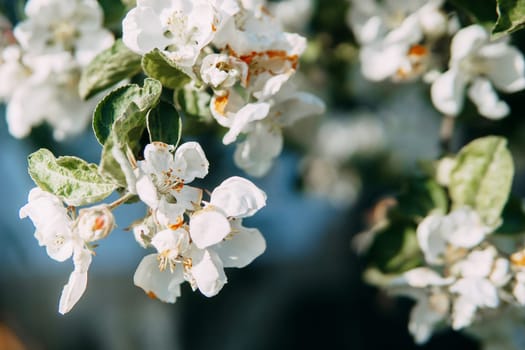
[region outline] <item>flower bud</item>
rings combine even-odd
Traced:
[[[79,211],[79,216],[76,223],[76,227],[80,236],[84,241],[89,242],[99,240],[106,237],[115,226],[114,222],[115,222],[113,214],[106,205],[99,206],[83,209]]]

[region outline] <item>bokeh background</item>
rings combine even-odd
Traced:
[[[125,205],[116,210],[118,228],[101,243],[91,266],[87,291],[75,308],[65,316],[58,314],[58,297],[73,267],[71,262],[59,263],[50,259],[34,238],[31,220],[18,220],[18,210],[26,203],[28,192],[34,185],[27,173],[26,156],[41,147],[49,148],[56,155],[75,155],[98,164],[101,149],[90,130],[78,138],[58,144],[53,141],[46,125],[36,129],[28,139],[16,140],[8,134],[3,108],[0,120],[0,162],[2,170],[0,192],[0,350],[37,349],[85,349],[118,350],[151,349],[232,350],[257,349],[478,349],[478,344],[467,334],[441,330],[424,347],[415,346],[406,328],[412,301],[391,298],[363,282],[362,275],[366,263],[356,252],[355,235],[367,228],[378,212],[377,202],[400,191],[406,179],[417,173],[420,160],[436,158],[439,154],[439,133],[441,117],[430,104],[428,85],[416,82],[402,84],[366,82],[361,76],[353,38],[345,20],[348,4],[346,0],[314,1],[310,15],[288,25],[308,36],[310,43],[300,68],[303,88],[319,95],[327,104],[327,115],[305,120],[288,130],[286,149],[269,174],[262,179],[250,178],[268,194],[268,205],[255,217],[245,221],[247,226],[258,227],[267,239],[267,251],[250,266],[241,270],[227,269],[229,282],[217,296],[210,299],[184,285],[182,297],[173,305],[150,299],[132,283],[132,275],[145,252],[125,228],[146,211],[140,204]],[[525,131],[524,104],[525,92],[502,97],[510,104],[513,113],[502,121],[494,122],[478,117],[472,106],[468,106],[457,122],[452,145],[454,151],[473,138],[490,134],[505,135],[515,158],[517,173],[513,192],[520,197],[525,190],[523,175]],[[219,128],[202,124],[184,139],[200,141],[212,165],[204,187],[212,189],[226,177],[242,173],[232,163],[233,148],[220,144]],[[10,18],[16,18],[20,1],[1,1]],[[512,41],[523,50],[525,37],[518,32]]]

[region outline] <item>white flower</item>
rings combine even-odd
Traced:
[[[158,299],[164,302],[173,303],[175,302],[177,297],[181,296],[180,286],[185,280],[182,265],[178,265],[173,269],[167,269],[161,270],[158,265],[157,254],[151,254],[144,257],[141,261],[134,275],[134,284],[144,290],[148,296]]]
[[[253,176],[261,176],[267,173],[273,163],[273,159],[281,153],[283,143],[282,128],[292,125],[296,121],[305,117],[323,113],[325,108],[323,102],[315,96],[308,93],[297,91],[291,81],[284,85],[279,87],[280,92],[267,101],[244,104],[238,93],[231,89],[226,95],[213,97],[210,106],[213,116],[220,125],[230,128],[223,138],[223,144],[229,144],[235,141],[240,134],[246,134],[245,138],[237,147],[234,158],[237,165]]]
[[[456,210],[445,216],[438,214],[432,214],[425,218],[419,225],[417,229],[417,236],[419,245],[425,256],[426,261],[431,264],[442,264],[448,246],[463,248],[472,248],[479,244],[493,229],[483,224],[478,214],[471,209],[465,207]]]
[[[30,133],[31,128],[45,122],[49,123],[53,129],[53,135],[56,140],[63,140],[68,137],[78,134],[83,131],[90,120],[93,109],[97,102],[96,98],[85,102],[79,96],[77,87],[80,74],[79,68],[68,52],[35,57],[31,57],[26,60],[26,65],[32,69],[32,75],[23,81],[13,92],[7,108],[6,115],[10,134],[18,138],[26,137]]]
[[[84,293],[87,283],[87,274],[92,258],[92,252],[85,243],[104,237],[107,233],[98,230],[104,230],[107,225],[113,226],[109,214],[104,211],[103,217],[106,221],[102,224],[95,218],[94,222],[95,227],[86,223],[92,221],[84,215],[84,218],[78,221],[73,220],[59,198],[36,187],[31,190],[28,197],[28,203],[20,209],[20,218],[30,217],[36,229],[35,236],[41,245],[46,246],[48,255],[55,260],[62,262],[73,257],[74,269],[70,276],[68,283],[64,286],[59,303],[59,312],[64,314],[70,311]]]
[[[140,54],[144,54],[156,48],[162,51],[177,64],[183,67],[189,67],[193,66],[202,49],[208,45],[225,20],[235,12],[236,8],[231,1],[183,0],[138,0],[136,7],[129,11],[123,21],[123,41],[130,49]]]
[[[202,80],[207,84],[211,85],[214,89],[221,88],[228,88],[233,86],[238,81],[245,85],[247,84],[248,72],[248,65],[244,62],[234,57],[223,54],[209,54],[203,59],[200,70]]]
[[[447,32],[448,28],[447,18],[440,8],[443,2],[442,0],[421,0],[405,2],[399,2],[389,1],[385,3],[374,0],[366,0],[364,1],[353,1],[347,20],[357,39],[361,44],[360,58],[363,75],[368,79],[378,81],[390,78],[397,80],[405,80],[417,77],[426,71],[430,58],[429,46],[421,43],[426,39],[434,40]]]
[[[196,212],[191,216],[189,229],[192,240],[198,248],[203,249],[218,243],[225,239],[228,234],[232,233],[232,228],[230,224],[230,220],[235,219],[240,219],[251,216],[266,205],[266,194],[248,180],[240,177],[232,177],[227,179],[212,192],[209,204],[204,208]]]
[[[478,25],[472,25],[460,30],[454,37],[451,44],[451,56],[449,64],[449,69],[434,81],[431,90],[432,101],[437,109],[446,115],[455,116],[459,114],[463,107],[465,90],[469,84],[468,96],[477,107],[480,114],[488,118],[497,119],[505,117],[509,112],[509,107],[505,102],[500,100],[495,91],[494,87],[504,92],[510,93],[525,89],[525,61],[520,51],[503,40],[491,42],[488,34],[484,28]]]
[[[202,190],[186,185],[197,177],[202,179],[208,172],[209,164],[200,145],[195,142],[188,142],[179,146],[173,155],[170,151],[172,146],[159,142],[155,142],[147,145],[144,151],[144,160],[138,162],[136,188],[138,196],[151,208],[157,211],[157,218],[166,226],[178,223],[181,215],[187,210],[193,209],[195,205],[200,204]]]
[[[296,31],[300,31],[304,29],[308,23],[312,15],[314,8],[313,0],[286,0],[275,3],[267,3],[271,12],[286,29]]]
[[[436,272],[429,268],[425,267],[419,267],[403,273],[400,277],[393,280],[389,283],[390,290],[393,294],[407,296],[416,300],[416,304],[411,311],[408,327],[416,343],[421,344],[425,343],[431,336],[436,325],[447,317],[449,310],[450,298],[443,287],[448,286],[456,280],[452,277],[444,278]]]
[[[452,272],[461,276],[455,283],[450,286],[450,292],[454,293],[458,295],[453,305],[452,322],[452,327],[457,330],[470,325],[474,319],[475,313],[478,308],[496,308],[499,304],[498,288],[506,283],[510,277],[505,277],[508,273],[508,265],[497,263],[497,252],[494,247],[490,246],[484,250],[471,252],[465,259],[452,266]]]
[[[22,63],[22,53],[20,47],[12,45],[3,49],[0,62],[0,78],[3,82],[0,86],[0,100],[7,103],[11,98],[16,88],[22,84],[31,74],[31,70]]]
[[[30,217],[36,229],[34,234],[40,245],[46,247],[48,255],[53,259],[62,262],[69,258],[73,253],[75,246],[79,243],[77,237],[74,236],[72,231],[73,221],[69,215],[62,201],[56,196],[50,193],[44,191],[35,186],[30,192],[28,198],[28,203],[20,209],[20,218]]]
[[[113,35],[107,30],[103,28],[103,11],[96,0],[31,0],[26,3],[25,11],[27,19],[19,23],[14,30],[14,35],[24,50],[32,54],[38,55],[63,52],[69,52],[73,54],[76,61],[83,66],[90,62],[93,57],[103,50],[111,46],[114,40]]]

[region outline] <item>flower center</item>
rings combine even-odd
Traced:
[[[74,25],[67,21],[60,21],[52,24],[51,26],[52,38],[50,44],[61,44],[66,50],[71,51],[74,49],[74,42],[78,35],[78,33]]]

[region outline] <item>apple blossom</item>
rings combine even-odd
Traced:
[[[458,31],[452,40],[451,47],[451,55],[449,63],[449,69],[440,76],[433,82],[431,90],[432,102],[439,111],[450,116],[457,116],[463,109],[465,91],[468,86],[467,95],[476,106],[480,114],[491,119],[499,119],[505,117],[509,112],[509,106],[496,95],[495,88],[507,93],[517,92],[525,88],[525,61],[521,52],[513,46],[509,45],[507,40],[503,39],[491,42],[487,31],[479,25],[472,25]]]

